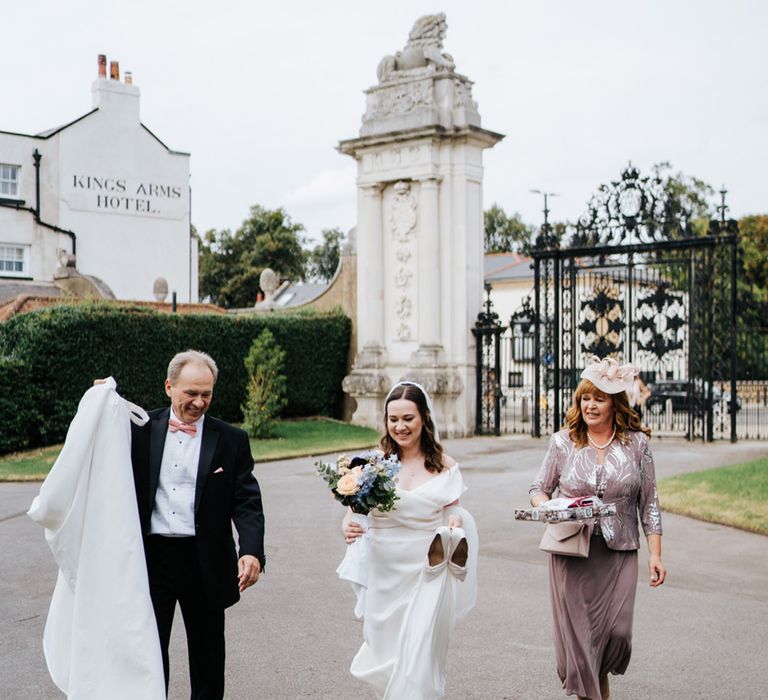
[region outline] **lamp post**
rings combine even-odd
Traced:
[[[549,212],[548,201],[549,197],[560,196],[559,193],[547,192],[537,189],[530,189],[531,193],[543,195],[544,199],[544,222],[541,228],[541,232],[535,243],[536,247],[548,248],[557,245],[557,241],[551,233],[551,228],[548,219]]]
[[[545,192],[541,190],[537,189],[533,189],[529,190],[531,193],[543,195],[544,201],[544,207],[543,211],[544,215],[544,226],[549,227],[548,219],[548,215],[550,211],[548,207],[548,198],[553,197],[560,196],[560,193],[549,192]]]

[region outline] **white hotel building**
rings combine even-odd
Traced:
[[[62,281],[75,278],[90,283],[96,295],[133,300],[155,300],[156,285],[175,291],[179,302],[198,302],[197,244],[190,234],[190,154],[171,150],[140,121],[140,92],[127,72],[125,82],[120,82],[118,64],[112,63],[109,78],[106,74],[106,57],[99,56],[99,75],[92,85],[92,110],[66,125],[33,135],[0,131],[0,298],[9,296],[9,291],[61,288],[65,294],[73,291]]]

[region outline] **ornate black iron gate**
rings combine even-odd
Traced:
[[[473,329],[476,345],[476,424],[475,429],[477,434],[500,434],[501,424],[501,391],[499,382],[501,375],[501,357],[500,340],[504,329],[499,323],[499,317],[492,309],[490,295],[491,287],[485,284],[486,296],[485,308],[478,316],[477,323]]]
[[[551,433],[562,425],[582,368],[592,354],[636,363],[652,393],[643,410],[643,421],[658,434],[673,434],[695,439],[736,439],[736,415],[739,405],[736,388],[736,286],[738,233],[735,220],[712,220],[705,235],[697,235],[684,207],[667,197],[659,179],[644,177],[630,164],[619,181],[601,187],[589,203],[587,214],[559,241],[546,220],[533,250],[534,284],[533,301],[513,315],[508,333],[512,356],[531,359],[515,366],[530,367],[530,383],[524,381],[522,369],[506,370],[494,365],[493,376],[498,380],[505,371],[511,385],[519,381],[521,401],[514,403],[534,436]],[[486,410],[484,432],[500,431],[498,408],[495,425]],[[478,363],[478,377],[489,370]]]

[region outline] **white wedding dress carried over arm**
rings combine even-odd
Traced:
[[[150,594],[131,463],[131,421],[143,426],[150,418],[142,409],[117,395],[115,381],[110,377],[104,383],[91,387],[82,398],[60,454],[27,513],[31,518],[45,528],[45,536],[60,570],[48,613],[42,644],[52,681],[72,700],[164,700],[166,696],[160,645]]]
[[[458,505],[449,506],[467,490],[457,464],[411,490],[397,489],[399,499],[391,512],[371,511],[366,543],[367,587],[364,608],[364,642],[352,662],[351,671],[353,675],[367,682],[386,700],[428,700],[444,697],[445,665],[449,639],[455,622],[473,607],[476,597],[477,529],[470,513]],[[446,565],[436,572],[425,573],[427,554],[437,529],[446,524],[448,516],[460,514],[469,547],[466,578],[461,581]],[[350,569],[343,564],[339,569],[341,573]]]

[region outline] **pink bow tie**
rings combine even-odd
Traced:
[[[174,419],[175,418],[169,418],[169,428],[170,432],[176,432],[181,431],[189,435],[194,436],[197,430],[197,426],[192,424],[187,424]]]

